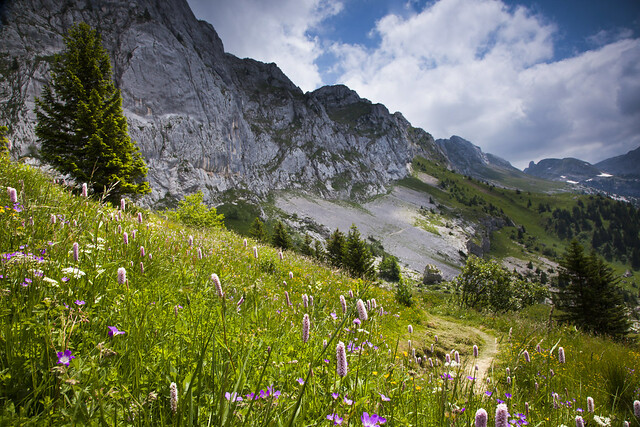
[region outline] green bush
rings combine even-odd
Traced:
[[[178,204],[177,209],[168,215],[183,224],[200,228],[224,228],[224,215],[218,214],[215,207],[208,207],[204,204],[202,191],[186,196]]]
[[[400,267],[395,257],[390,256],[384,258],[380,263],[378,267],[380,277],[388,281],[394,282],[398,282],[401,278],[401,274]]]
[[[395,297],[398,302],[403,305],[410,308],[413,304],[413,300],[412,296],[411,287],[406,281],[400,280],[396,286]]]

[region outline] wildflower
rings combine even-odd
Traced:
[[[537,353],[541,353],[542,351],[540,343],[539,342],[536,346],[536,351]]]
[[[118,335],[125,334],[125,331],[121,331],[116,328],[118,327],[112,326],[108,326],[109,331],[108,333],[109,337],[117,336]]]
[[[350,298],[353,298],[354,296],[352,289],[351,291],[350,289],[348,293]]]
[[[119,284],[125,284],[126,280],[126,271],[124,267],[119,267],[117,273],[117,279]]]
[[[459,352],[457,351],[455,351],[454,356],[454,358],[457,364],[460,364],[460,359]]]
[[[253,249],[253,253],[255,258],[258,259],[258,250],[257,246],[254,246]]]
[[[303,318],[302,333],[303,337],[303,341],[304,343],[308,342],[309,338],[310,321],[309,316],[308,314],[305,314]]]
[[[511,385],[512,380],[510,376],[507,376],[506,380],[508,385]]]
[[[237,303],[237,309],[238,313],[240,311],[240,307],[243,302],[245,301],[244,296],[244,294]]]
[[[445,361],[445,363],[449,364],[451,363],[451,359],[450,354],[446,353],[448,354],[445,354],[446,363]]]
[[[365,321],[368,320],[368,316],[366,308],[363,301],[360,299],[358,299],[357,304],[358,317],[359,317],[361,321]]]
[[[475,345],[473,347],[473,354],[474,358],[478,358],[479,352],[478,347],[479,346]]]
[[[144,266],[143,262],[140,262],[140,270],[142,275],[144,275]]]
[[[62,364],[66,366],[69,366],[71,360],[75,358],[72,354],[70,350],[67,349],[63,352],[57,352],[58,362],[58,364]]]
[[[11,187],[7,187],[7,193],[11,203],[15,204],[18,200],[17,199],[17,191],[16,189]]]
[[[240,396],[235,392],[231,393],[227,392],[225,392],[225,396],[226,400],[233,402],[243,401],[243,398]]]
[[[347,375],[348,369],[345,346],[343,342],[341,341],[337,344],[336,348],[337,368],[337,372],[339,376],[344,377]]]
[[[354,324],[359,326],[361,323],[360,319],[356,318],[353,321]]]
[[[87,198],[88,196],[88,188],[87,183],[83,183],[82,186],[81,194],[83,198]]]
[[[332,393],[331,395],[334,400],[338,398],[339,396],[339,394],[337,393]]]
[[[386,423],[386,419],[376,414],[369,415],[367,412],[363,412],[361,419],[363,426],[364,427],[374,427]]]
[[[434,339],[435,343],[438,343],[438,336],[436,335],[434,335]]]
[[[291,306],[293,304],[290,301],[290,297],[288,291],[283,292],[285,293],[285,298],[287,306]]]
[[[510,399],[512,396],[512,394],[510,393],[505,393],[505,397],[508,399]]]
[[[83,300],[75,300],[74,303],[79,306],[85,305],[87,303]]]
[[[529,414],[529,403],[527,402],[525,402],[525,415],[528,416]]]
[[[408,325],[408,330],[409,334],[412,334],[413,333],[413,329],[412,325]]]
[[[607,427],[611,425],[611,419],[608,417],[601,417],[597,415],[596,414],[593,418],[596,423],[601,426],[607,426]]]
[[[301,385],[302,385],[306,382],[301,378],[298,378],[296,381]]]
[[[123,241],[125,245],[128,245],[129,241],[128,234],[129,233],[125,232],[123,234]]]
[[[171,409],[174,414],[177,412],[178,404],[178,393],[177,386],[175,382],[171,382],[170,387],[170,403]]]
[[[140,246],[140,256],[143,257],[145,256],[145,250],[144,246]]]
[[[224,297],[224,292],[223,294],[221,283],[219,278],[217,274],[213,273],[211,276],[211,280],[212,280],[216,289],[216,291],[219,297],[222,298]]]
[[[578,415],[575,418],[576,427],[584,427],[584,421],[582,417]]]
[[[244,239],[243,240],[243,245],[246,249],[248,245],[248,242],[246,238]]]
[[[479,409],[478,409],[475,415],[475,427],[487,427],[488,415],[485,409],[481,408]]]
[[[508,421],[509,414],[507,405],[503,403],[501,403],[497,405],[495,418],[495,426],[498,427],[508,427],[509,424]]]
[[[636,418],[640,419],[640,402],[639,400],[635,400],[633,403],[633,406],[634,414],[636,417]]]
[[[193,246],[193,236],[191,235],[189,235],[188,240],[188,244],[189,246]]]
[[[331,312],[330,315],[333,320],[336,320],[337,318],[337,316],[335,312]]]
[[[383,394],[381,393],[379,393],[381,397],[381,400],[384,401],[390,401],[391,399]]]
[[[292,280],[294,276],[293,272],[291,271],[289,271],[289,279]]]
[[[530,363],[530,356],[527,350],[525,350],[523,354],[524,356],[525,361],[528,363]]]
[[[346,314],[347,310],[347,307],[345,297],[342,295],[340,295],[340,302],[342,309],[343,314]]]
[[[564,349],[563,347],[559,347],[558,350],[558,359],[560,363],[565,363],[565,354]]]
[[[120,210],[123,211],[124,211],[126,206],[126,202],[124,198],[121,198],[120,205]]]
[[[278,254],[280,260],[282,261],[284,256],[283,257],[283,253],[281,249]]]
[[[592,397],[587,397],[587,408],[588,412],[593,413],[595,409],[594,401]],[[635,410],[635,405],[634,408]]]
[[[303,307],[308,309],[309,301],[307,294],[303,294],[302,297]]]
[[[198,248],[197,252],[197,256],[199,260],[203,259],[203,256],[201,248]]]
[[[332,425],[341,425],[343,421],[343,418],[339,417],[337,414],[333,413],[334,414],[327,415],[326,418],[330,421],[334,421],[334,424]]]
[[[353,404],[353,400],[349,399],[347,399],[349,398],[345,395],[343,399],[344,403],[348,405],[349,406],[351,406]]]
[[[52,214],[51,213],[50,220],[51,224],[54,225],[56,224],[57,220],[57,219],[56,215]]]

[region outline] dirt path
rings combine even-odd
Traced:
[[[478,371],[477,378],[483,379],[490,373],[490,369],[498,352],[498,345],[495,337],[479,329],[474,328],[476,333],[484,340],[485,344],[484,348],[479,354],[476,364],[478,367]]]

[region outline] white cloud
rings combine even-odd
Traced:
[[[311,37],[306,33],[317,26],[327,17],[337,14],[342,8],[342,3],[330,0],[236,0],[232,1],[222,0],[189,0],[189,4],[197,17],[211,23],[223,41],[226,51],[242,58],[248,57],[265,62],[275,62],[291,80],[305,91],[314,89],[322,84],[322,79],[315,61],[323,52],[320,40]]]
[[[496,0],[441,0],[430,4],[421,12],[407,17],[388,15],[377,22],[375,30],[381,38],[380,45],[372,49],[354,45],[335,44],[331,49],[339,59],[340,81],[375,102],[382,102],[392,110],[401,111],[414,125],[422,127],[437,137],[462,136],[488,151],[508,159],[520,167],[540,158],[571,156],[594,162],[640,146],[640,40],[625,38],[559,62],[552,62],[556,27],[522,7],[510,8]]]

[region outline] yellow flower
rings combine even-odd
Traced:
[[[378,372],[377,374],[377,371],[373,371],[372,374],[376,376],[377,376]]]
[[[389,377],[390,374],[388,373],[384,375],[384,377],[385,379]]]
[[[420,386],[416,386],[415,389],[416,390],[418,391],[422,389],[422,387]]]

